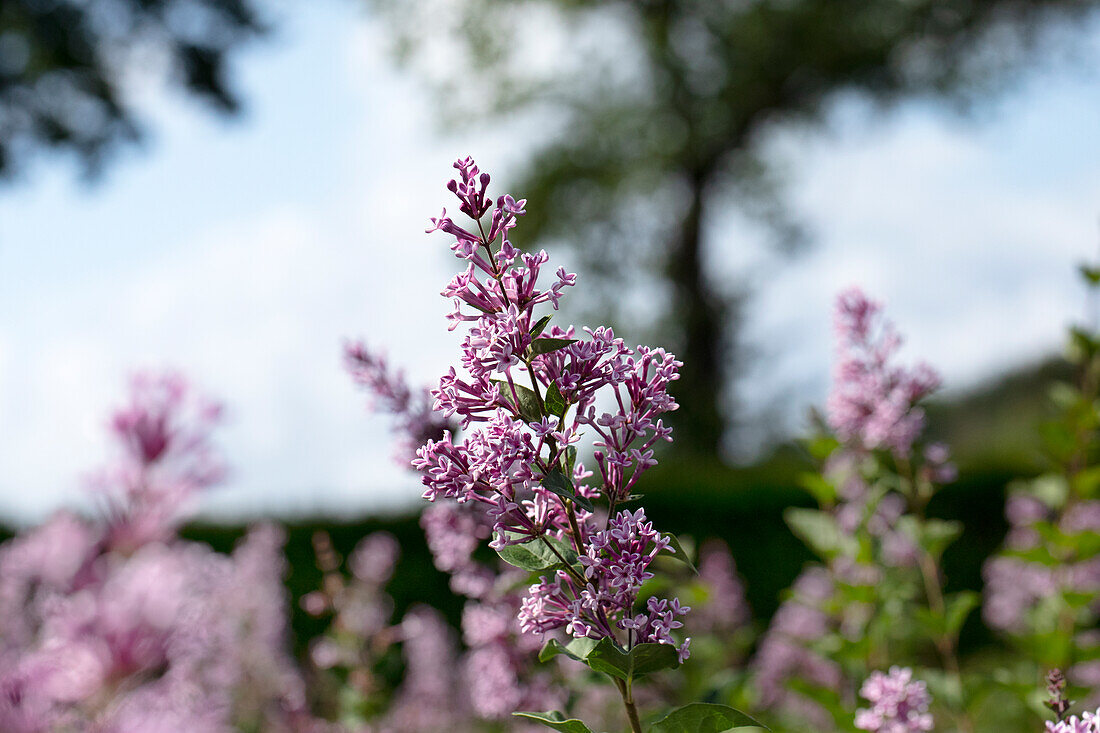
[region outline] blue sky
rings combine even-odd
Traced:
[[[247,51],[236,70],[248,113],[229,123],[140,81],[133,90],[153,133],[145,147],[124,153],[98,186],[84,187],[66,165],[42,160],[25,182],[0,193],[0,513],[25,520],[81,498],[81,474],[103,460],[105,412],[119,399],[128,372],[141,367],[175,366],[228,403],[230,419],[222,440],[234,470],[230,482],[205,504],[212,515],[311,512],[351,514],[406,505],[417,500],[416,481],[391,462],[384,420],[370,417],[340,366],[340,342],[346,336],[365,336],[426,383],[447,364],[456,340],[446,333],[439,290],[454,268],[443,241],[422,236],[424,222],[442,206],[450,160],[469,151],[491,170],[506,171],[524,152],[509,131],[487,129],[460,137],[440,137],[427,98],[416,82],[392,70],[377,29],[355,3],[328,2],[289,12],[274,39]],[[816,231],[816,244],[789,264],[765,253],[735,219],[720,217],[712,225],[709,245],[716,273],[750,273],[758,293],[750,309],[749,336],[765,360],[750,370],[741,390],[758,407],[784,395],[790,425],[824,389],[829,363],[828,305],[834,292],[856,282],[885,299],[909,341],[909,351],[939,365],[954,390],[1058,348],[1065,323],[1083,312],[1084,298],[1072,274],[1077,261],[1100,251],[1100,97],[1095,76],[1065,67],[1040,70],[973,120],[961,120],[916,102],[886,116],[869,116],[854,102],[841,103],[827,132],[786,135],[774,151],[790,167],[791,201]]]

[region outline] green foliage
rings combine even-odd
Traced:
[[[666,534],[665,536],[669,541],[669,546],[661,553],[670,555],[675,559],[689,567],[694,572],[698,572],[690,556],[676,536],[672,534]]]
[[[577,559],[576,552],[563,542],[553,537],[544,536],[538,539],[518,544],[508,545],[496,551],[499,557],[512,566],[531,572],[535,572],[562,566],[563,558],[566,564],[571,565],[575,563]]]
[[[561,394],[556,382],[552,382],[547,389],[547,393],[545,399],[545,406],[548,413],[563,419],[566,412],[569,406]],[[573,449],[575,456],[575,447]]]
[[[556,467],[547,473],[543,481],[543,487],[556,495],[573,502],[590,512],[594,510],[594,505],[590,499],[577,493],[572,481]]]
[[[825,511],[795,508],[791,508],[784,512],[784,516],[792,531],[825,561],[842,556],[855,556],[858,552],[858,540],[841,530],[835,518]]]
[[[587,639],[574,640],[563,646],[556,640],[549,640],[539,654],[539,661],[546,661],[560,654],[581,662],[593,670],[627,682],[651,673],[667,669],[674,669],[680,666],[676,649],[669,644],[640,643],[627,650],[622,649],[609,638],[603,638],[597,642]]]
[[[652,733],[724,733],[728,731],[766,731],[768,728],[740,711],[728,706],[708,703],[692,703],[675,710],[651,726]]]
[[[557,711],[544,712],[546,713],[520,712],[513,713],[514,716],[523,719],[535,721],[545,726],[564,733],[593,733],[580,719],[567,718],[561,713]]]
[[[549,337],[541,337],[533,340],[530,347],[530,354],[534,356],[550,353],[564,348],[577,341],[577,339],[573,339]]]
[[[529,423],[539,422],[544,416],[543,406],[537,394],[531,389],[518,384],[511,383],[501,380],[490,380],[495,384],[499,386],[502,396],[513,402],[522,418]]]

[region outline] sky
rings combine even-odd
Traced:
[[[417,480],[392,461],[385,417],[373,416],[340,365],[341,343],[361,336],[407,369],[413,382],[428,384],[450,363],[457,341],[442,319],[448,305],[437,294],[457,267],[442,238],[423,235],[426,220],[443,206],[452,160],[469,152],[488,170],[506,172],[523,158],[522,142],[503,128],[445,136],[434,122],[433,103],[415,79],[393,69],[378,28],[356,4],[332,1],[288,14],[275,36],[242,54],[235,79],[246,100],[245,116],[227,122],[152,85],[135,91],[152,135],[142,148],[124,152],[96,186],[83,185],[68,166],[42,159],[25,181],[0,191],[0,517],[25,522],[83,501],[85,477],[109,456],[105,425],[110,410],[123,396],[127,375],[138,369],[175,368],[227,405],[228,422],[218,438],[233,469],[227,482],[202,504],[211,517],[306,514],[346,516],[405,508],[418,500]],[[906,354],[938,366],[949,390],[964,390],[999,372],[1058,350],[1065,326],[1084,314],[1085,297],[1073,274],[1077,263],[1100,252],[1100,96],[1095,75],[1100,48],[1080,66],[1039,69],[975,118],[963,119],[917,101],[886,115],[870,115],[856,101],[839,102],[827,131],[789,135],[775,142],[775,157],[789,167],[789,200],[815,234],[812,247],[789,262],[765,253],[732,217],[716,216],[709,229],[711,264],[718,277],[748,277],[755,287],[747,324],[749,340],[760,357],[742,380],[741,394],[753,407],[781,403],[786,427],[796,430],[807,406],[823,398],[830,366],[829,304],[837,291],[857,283],[882,300],[908,340]]]

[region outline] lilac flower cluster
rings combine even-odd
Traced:
[[[209,441],[209,435],[222,418],[222,406],[197,394],[178,373],[139,373],[133,377],[130,387],[130,403],[114,413],[109,426],[119,448],[115,464],[94,473],[92,487],[102,501],[108,527],[107,540],[113,548],[123,551],[171,537],[195,493],[220,481],[225,471],[224,465]]]
[[[1005,512],[1010,528],[1005,542],[1010,553],[992,557],[984,566],[985,594],[983,604],[983,617],[992,628],[1013,633],[1022,633],[1028,628],[1028,615],[1042,600],[1055,594],[1067,592],[1093,594],[1100,592],[1100,557],[1081,558],[1065,557],[1058,565],[1027,560],[1018,554],[1038,548],[1041,541],[1040,524],[1054,525],[1066,535],[1086,535],[1100,532],[1100,501],[1077,501],[1059,514],[1036,496],[1020,491],[1008,496]]]
[[[891,323],[883,318],[881,305],[867,298],[860,290],[853,288],[839,295],[835,315],[835,327],[839,343],[839,358],[835,368],[833,389],[829,396],[827,406],[829,424],[841,440],[854,442],[868,450],[887,448],[900,455],[906,455],[924,423],[923,411],[914,405],[940,385],[939,376],[928,366],[922,363],[910,369],[892,364],[902,340]]]
[[[452,432],[425,443],[413,465],[422,475],[427,500],[453,499],[459,506],[480,505],[492,523],[494,549],[536,541],[560,554],[568,544],[579,558],[579,566],[564,561],[555,575],[532,586],[518,613],[523,630],[541,633],[560,627],[577,637],[624,639],[627,647],[645,640],[678,645],[682,658],[687,655],[687,642],[676,644],[671,635],[685,609],[677,601],[650,599],[643,613],[633,613],[641,583],[650,576],[648,566],[669,542],[647,522],[643,511],[615,513],[615,504],[628,500],[641,474],[655,463],[653,448],[657,440],[671,440],[671,432],[659,416],[678,407],[668,391],[681,365],[662,349],[628,348],[607,328],[576,330],[549,326],[550,316],[538,317],[535,308],[546,304],[556,309],[565,288],[575,284],[576,277],[559,267],[551,287],[539,288],[539,273],[549,260],[545,252],[521,253],[508,238],[527,202],[502,195],[493,206],[486,193],[489,178],[468,158],[455,163],[459,176],[448,185],[474,226],[467,230],[443,213],[428,231],[442,231],[455,238],[450,248],[469,265],[442,292],[455,303],[450,327],[466,326],[461,361],[465,375],[452,368],[432,392],[437,410],[459,422],[466,435],[457,443]],[[599,484],[585,483],[592,475],[575,456],[583,429],[594,431]],[[612,506],[606,527],[600,530],[591,500],[603,495]],[[452,565],[469,552],[469,544],[451,541]],[[599,394],[604,394],[611,411],[596,408]],[[487,228],[480,220],[492,209]],[[447,523],[461,521],[452,513]]]
[[[517,616],[522,598],[518,582],[527,575],[500,561],[492,567],[474,559],[476,547],[491,536],[494,523],[486,504],[478,502],[442,502],[430,504],[421,515],[421,524],[436,567],[450,576],[451,590],[469,599],[460,620],[467,651],[456,661],[468,691],[473,715],[486,720],[507,719],[515,709],[545,709],[560,706],[563,696],[545,669],[532,668],[532,654],[542,642],[536,637],[522,632]],[[384,360],[359,346],[353,362],[357,380],[375,395],[374,406],[400,415],[394,427],[400,446],[419,445],[434,436],[424,434],[423,427],[456,433],[462,428],[436,411],[423,419],[405,419],[409,415],[423,415],[419,410],[408,410],[405,405],[432,405],[429,389],[415,390],[407,385],[403,373],[389,371]],[[422,645],[404,648],[407,655],[436,646]],[[368,646],[359,638],[358,647]]]
[[[693,628],[705,633],[716,634],[726,637],[750,622],[751,614],[741,580],[738,576],[735,563],[727,545],[720,540],[710,539],[701,547],[698,568],[698,579],[705,589],[705,600],[693,606]]]
[[[807,568],[792,586],[792,597],[782,604],[760,644],[753,663],[760,702],[822,727],[828,724],[828,712],[814,700],[791,689],[794,682],[841,694],[855,686],[837,663],[817,649],[821,639],[861,639],[876,608],[867,599],[881,596],[876,589],[893,568],[902,572],[890,575],[919,588],[922,549],[902,524],[918,491],[929,497],[936,484],[954,479],[955,469],[943,444],[918,445],[925,420],[919,402],[938,386],[939,378],[926,364],[910,370],[894,364],[901,337],[883,315],[881,306],[854,288],[841,294],[836,301],[835,320],[839,357],[828,402],[828,422],[837,439],[822,467],[821,476],[830,493],[822,499],[821,521],[834,527],[840,536],[851,540],[850,550],[827,557],[824,565]],[[889,448],[903,476],[888,474],[869,452]],[[845,597],[846,589],[862,589],[862,601]],[[873,557],[859,556],[857,548],[872,547]]]
[[[257,528],[228,556],[173,537],[170,530],[183,514],[179,504],[192,491],[212,484],[222,467],[208,438],[217,411],[195,396],[182,379],[174,376],[137,378],[132,385],[131,403],[111,423],[124,448],[118,470],[104,475],[118,480],[111,487],[109,512],[92,522],[63,512],[0,547],[0,730],[22,733],[69,730],[121,733],[128,731],[221,731],[237,726],[285,732],[307,720],[303,684],[285,650],[286,634],[281,533],[272,528]]]
[[[1084,712],[1080,718],[1074,715],[1057,722],[1046,721],[1045,726],[1046,733],[1100,733],[1100,709],[1093,712]]]
[[[1091,539],[1100,529],[1100,501],[1074,499],[1058,509],[1020,487],[1008,497],[1005,513],[1010,525],[1004,552],[988,559],[983,568],[984,589],[982,610],[983,618],[990,627],[1017,639],[1042,632],[1051,622],[1043,618],[1055,602],[1074,597],[1089,599],[1081,612],[1060,615],[1061,632],[1081,649],[1096,644],[1092,628],[1100,612],[1100,603],[1096,599],[1100,589],[1100,557],[1091,549]],[[1073,664],[1067,658],[1067,675],[1075,684],[1094,689],[1100,687],[1100,665],[1096,660],[1086,659]],[[1056,535],[1062,538],[1048,544],[1049,538]],[[1095,701],[1095,694],[1085,699]]]
[[[822,608],[834,593],[834,582],[825,568],[813,567],[801,572],[791,589],[791,597],[782,603],[773,617],[751,664],[762,705],[770,709],[784,710],[824,728],[830,720],[827,712],[818,703],[788,686],[791,680],[801,680],[815,687],[836,691],[843,687],[843,674],[839,665],[812,648],[813,643],[830,633],[834,627],[834,620]]]
[[[361,341],[345,344],[344,355],[346,368],[356,382],[365,388],[372,396],[372,409],[392,413],[396,421],[394,433],[399,437],[395,458],[403,465],[414,459],[416,450],[427,441],[441,439],[448,428],[454,429],[448,420],[432,409],[432,400],[427,393],[410,389],[402,371],[392,371],[385,357],[368,349]]]
[[[391,576],[399,553],[399,546],[393,536],[383,532],[372,533],[358,543],[347,562],[351,575],[350,582],[340,571],[340,560],[327,534],[318,531],[312,539],[318,566],[323,572],[321,588],[304,595],[299,602],[305,611],[315,617],[331,616],[329,633],[314,640],[310,646],[310,660],[319,671],[337,668],[349,670],[349,682],[361,692],[367,693],[373,688],[368,669],[373,659],[382,653],[394,641],[389,621],[393,613],[393,602],[384,592],[384,586]]]
[[[914,733],[933,730],[933,717],[928,711],[931,699],[924,682],[913,680],[911,669],[894,666],[887,675],[879,671],[873,672],[860,688],[860,695],[870,703],[870,708],[857,710],[855,721],[856,728],[874,733]]]
[[[647,568],[654,558],[668,546],[668,540],[653,529],[651,522],[647,522],[642,509],[635,512],[623,511],[609,523],[608,529],[596,532],[590,539],[586,555],[579,558],[584,570],[584,582],[565,570],[559,570],[551,580],[544,578],[530,588],[528,597],[524,599],[519,616],[521,629],[539,634],[559,627],[577,638],[616,638],[616,629],[627,631],[628,647],[643,641],[677,645],[670,632],[683,626],[678,618],[691,610],[676,600],[649,598],[644,613],[632,614],[642,583],[655,576]],[[681,660],[688,658],[688,639],[677,647]]]

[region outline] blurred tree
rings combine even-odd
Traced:
[[[107,155],[121,143],[139,139],[141,127],[126,97],[126,83],[150,74],[167,78],[174,84],[210,103],[221,112],[234,112],[239,105],[225,78],[226,57],[233,49],[262,30],[250,0],[0,0],[0,179],[11,179],[20,171],[31,154],[43,149],[66,150],[75,153],[90,174],[99,171]]]
[[[555,132],[534,148],[513,191],[532,200],[520,234],[526,242],[541,235],[573,244],[591,272],[610,277],[603,306],[613,319],[648,311],[683,360],[677,445],[713,454],[735,412],[727,381],[740,363],[736,329],[745,283],[723,282],[709,247],[721,236],[715,215],[733,208],[766,224],[777,244],[796,243],[800,228],[780,203],[775,176],[764,155],[770,133],[783,124],[821,122],[837,95],[853,92],[880,105],[916,95],[964,103],[991,94],[1040,49],[1048,49],[1100,2],[1089,0],[475,0],[461,5],[445,0],[369,0],[389,19],[398,57],[428,76],[443,94],[446,123],[474,123],[513,112],[533,112]]]

